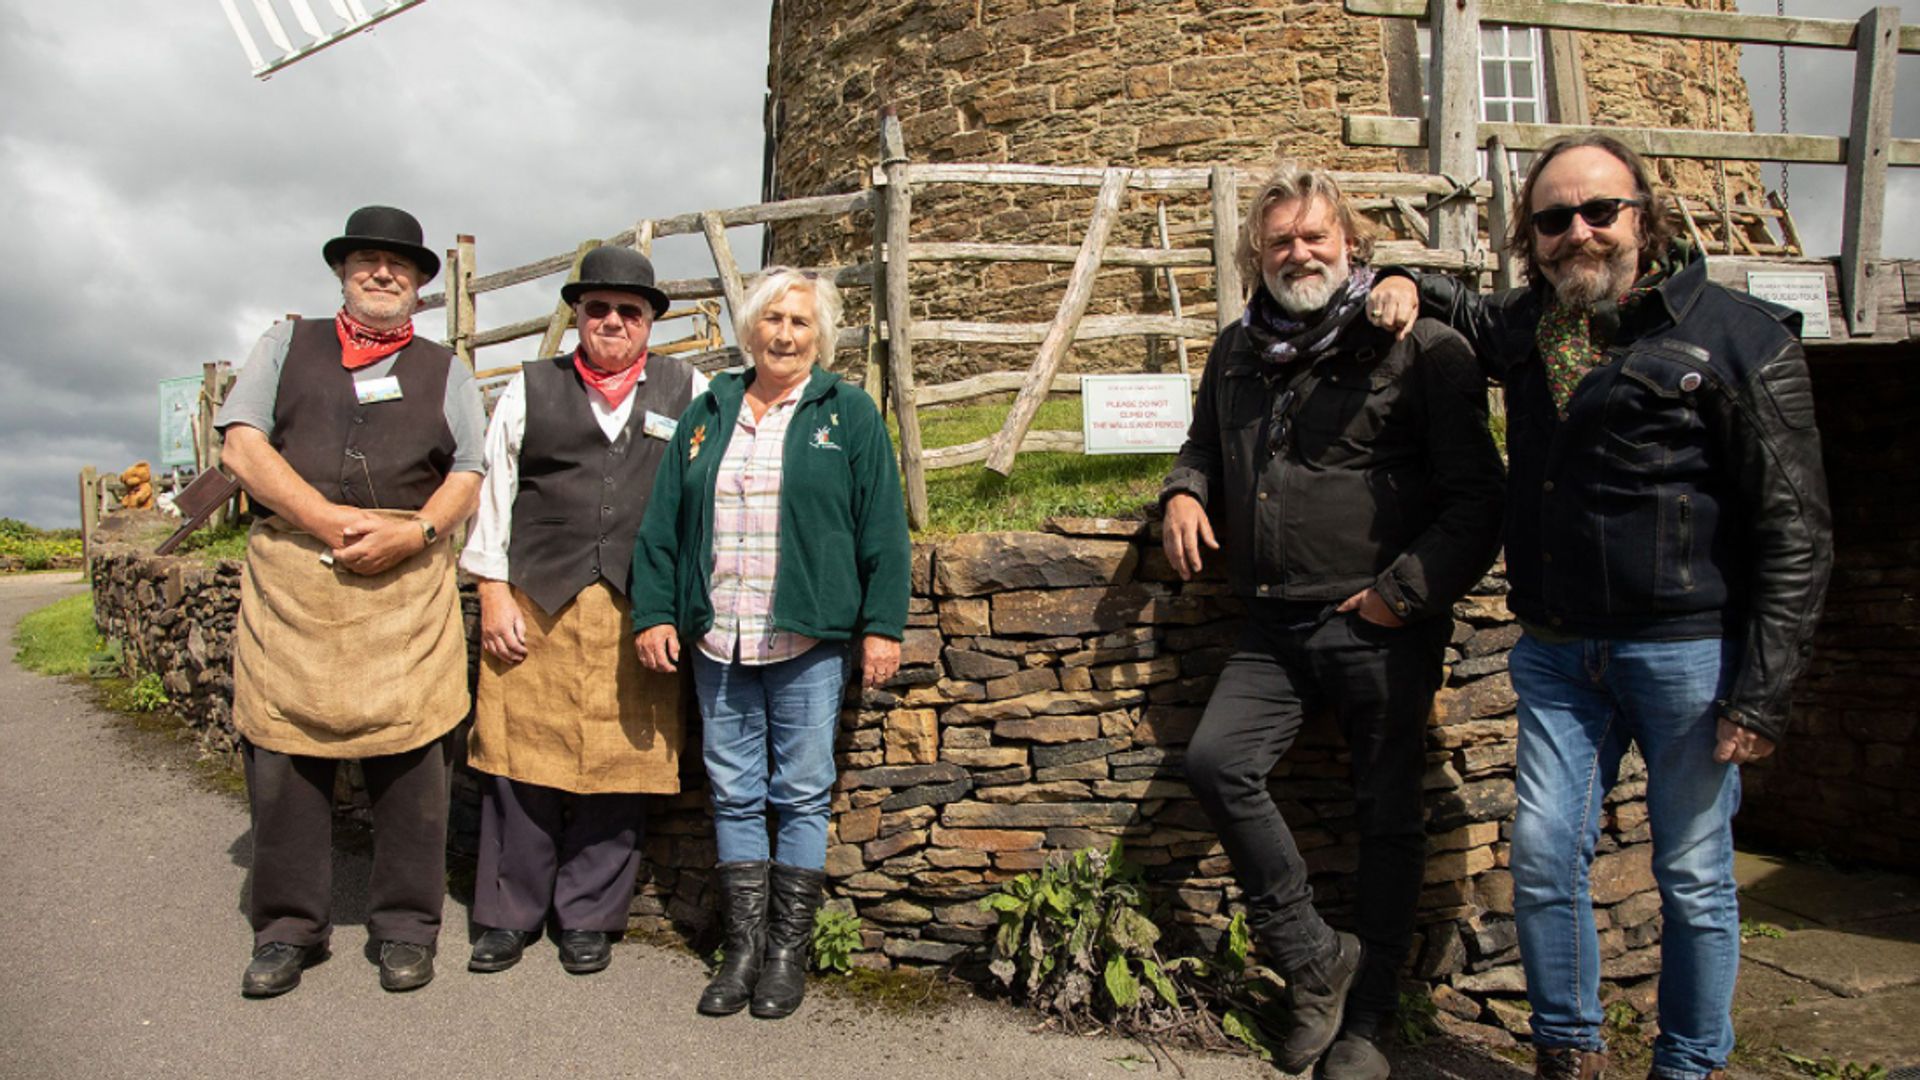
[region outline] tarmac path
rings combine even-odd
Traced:
[[[307,972],[299,989],[277,999],[246,1001],[237,990],[251,942],[242,907],[251,848],[245,806],[197,781],[185,751],[137,733],[94,705],[85,686],[24,672],[12,660],[12,631],[21,615],[85,587],[71,576],[0,576],[0,799],[10,818],[0,838],[0,1078],[394,1078],[689,1077],[1114,1078],[1157,1073],[1140,1046],[1127,1040],[1035,1033],[1028,1015],[976,999],[903,1016],[816,993],[786,1022],[699,1018],[692,1006],[706,978],[704,965],[684,952],[622,942],[608,971],[589,977],[568,976],[544,940],[509,972],[482,976],[466,972],[468,911],[449,898],[436,981],[413,994],[386,994],[363,953],[365,856],[349,852],[338,857],[333,958]],[[1207,1080],[1278,1075],[1251,1058],[1185,1053],[1157,1074]],[[1461,1050],[1399,1063],[1397,1077],[1519,1074]]]

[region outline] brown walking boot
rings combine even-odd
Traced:
[[[1602,1051],[1590,1051],[1572,1047],[1536,1048],[1535,1076],[1540,1080],[1601,1080],[1608,1056]]]

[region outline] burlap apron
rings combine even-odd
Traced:
[[[270,516],[251,529],[234,644],[234,723],[240,734],[259,747],[282,753],[329,758],[354,758],[401,753],[429,743],[457,725],[469,711],[466,639],[457,590],[453,545],[442,542],[384,572],[366,577],[320,561],[328,546],[282,519]],[[410,512],[371,510],[381,516],[411,518]]]
[[[641,667],[634,650],[628,602],[603,581],[584,589],[556,615],[549,616],[516,588],[512,593],[524,617],[527,658],[516,665],[482,653],[474,724],[468,742],[468,764],[481,772],[580,794],[617,793],[673,794],[679,792],[678,763],[683,739],[682,674],[660,675]]]

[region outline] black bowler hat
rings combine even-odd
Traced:
[[[423,245],[423,230],[417,218],[402,209],[377,205],[358,208],[348,219],[342,235],[327,242],[323,248],[323,255],[330,267],[340,265],[353,251],[371,249],[392,252],[403,256],[414,262],[423,275],[420,285],[430,281],[439,273],[440,261],[434,252]]]
[[[606,245],[589,250],[581,262],[579,280],[563,285],[561,292],[563,302],[573,304],[586,292],[597,290],[619,291],[640,295],[648,301],[657,319],[666,313],[670,305],[667,295],[655,286],[655,272],[651,260],[629,247]]]

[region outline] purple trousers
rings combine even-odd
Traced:
[[[482,773],[481,825],[473,910],[474,921],[485,928],[536,931],[544,927],[550,910],[556,915],[560,929],[624,933],[640,860],[638,848],[643,812],[643,795],[622,793],[578,794]]]

